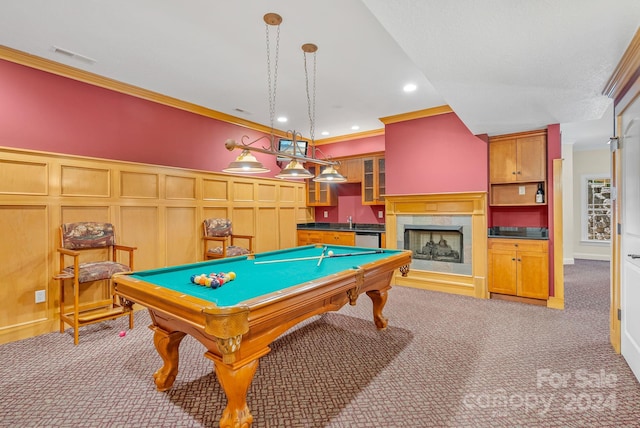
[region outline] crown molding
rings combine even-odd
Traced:
[[[446,105],[416,111],[407,113],[390,116],[379,118],[385,125],[411,120],[433,116],[449,113],[452,113],[453,111],[450,106]]]
[[[323,145],[342,142],[347,141],[364,138],[385,135],[384,127],[380,129],[367,131],[351,134],[334,137],[318,140],[315,141],[315,145]]]
[[[640,75],[640,29],[638,29],[635,34],[602,92],[602,94],[614,99],[616,103],[625,95],[631,85]]]

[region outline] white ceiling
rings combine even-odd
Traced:
[[[640,1],[636,0],[299,0],[185,0],[3,0],[0,4],[0,44],[267,126],[270,122],[264,13],[275,12],[281,15],[279,57],[275,116],[286,115],[291,120],[286,124],[273,123],[280,130],[294,129],[308,137],[310,133],[302,43],[317,43],[315,139],[327,138],[320,133],[327,130],[330,137],[383,128],[379,118],[449,104],[473,133],[495,135],[541,128],[560,122],[564,141],[579,145],[603,145],[612,132],[612,101],[600,94],[640,24]],[[94,64],[54,52],[55,46],[95,60]],[[270,27],[272,67],[275,56],[276,27]],[[418,90],[406,95],[401,88],[410,81],[418,85]],[[313,82],[313,59],[307,56],[311,82]]]

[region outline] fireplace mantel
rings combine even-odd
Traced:
[[[471,218],[472,255],[471,253],[471,275],[447,272],[439,272],[416,269],[412,266],[407,277],[395,276],[395,284],[399,285],[471,296],[479,298],[488,298],[487,285],[487,237],[486,192],[465,192],[463,193],[452,193],[405,195],[385,195],[386,207],[386,240],[388,248],[398,248],[398,243],[403,241],[403,231],[398,231],[399,226],[398,217],[411,216],[466,216]]]

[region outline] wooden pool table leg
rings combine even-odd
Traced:
[[[220,428],[247,428],[251,426],[253,419],[246,401],[247,392],[252,381],[258,366],[258,359],[253,360],[248,363],[236,368],[228,365],[217,359],[214,362],[217,377],[227,397],[227,405],[223,413],[220,423]]]
[[[153,376],[158,390],[163,391],[170,389],[174,382],[178,372],[179,352],[179,346],[186,333],[177,331],[169,333],[157,327],[151,327],[155,330],[154,337],[154,344],[158,353],[164,362],[163,366],[155,372]]]
[[[365,293],[369,296],[373,303],[373,314],[374,322],[376,326],[379,330],[385,329],[388,323],[388,319],[382,315],[382,311],[386,303],[387,299],[387,291],[385,290],[382,291],[378,290],[370,290]]]

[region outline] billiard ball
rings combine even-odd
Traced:
[[[330,250],[329,252],[328,250],[328,256],[331,257],[334,255],[334,252]]]

